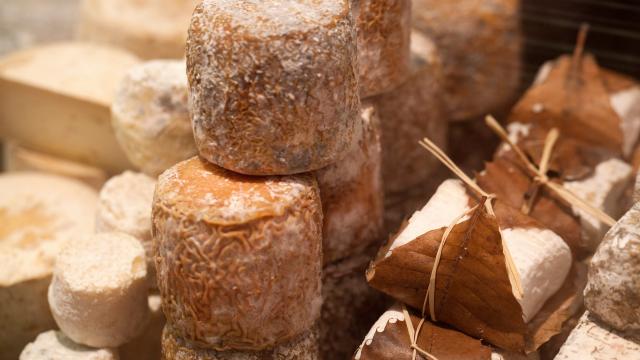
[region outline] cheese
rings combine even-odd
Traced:
[[[187,66],[190,88],[191,116],[196,144],[201,157],[226,169],[249,175],[283,175],[316,170],[339,160],[353,141],[353,135],[359,114],[356,38],[347,0],[323,0],[313,1],[279,0],[266,2],[261,0],[205,0],[196,9],[192,18],[187,47]]]
[[[554,359],[557,360],[581,360],[585,359],[598,360],[633,360],[637,359],[640,352],[640,346],[637,341],[626,338],[615,332],[608,327],[597,322],[592,319],[589,312],[585,312],[577,326],[573,331]]]
[[[468,120],[500,110],[510,105],[518,94],[522,64],[521,56],[523,39],[520,28],[519,1],[513,0],[469,0],[453,1],[431,0],[413,0],[412,26],[435,41],[442,55],[445,77],[444,94],[453,121]]]
[[[10,138],[31,149],[59,157],[103,168],[110,172],[121,171],[131,166],[117,143],[110,125],[110,107],[117,85],[127,70],[138,62],[137,58],[126,52],[108,47],[79,43],[59,43],[17,52],[0,60],[0,136]]]
[[[321,305],[322,215],[319,193],[315,179],[311,174],[276,177],[250,177],[224,170],[199,158],[195,157],[178,164],[166,171],[159,177],[154,198],[152,217],[158,284],[163,300],[163,311],[177,335],[199,346],[222,351],[233,349],[262,350],[308,330],[318,320]]]
[[[118,349],[120,356],[120,360],[156,360],[161,359],[161,342],[162,332],[166,322],[161,306],[162,301],[160,295],[156,294],[151,294],[148,298],[148,302],[150,314],[150,320],[140,336],[123,345]]]
[[[410,52],[411,0],[351,0],[351,8],[357,31],[360,96],[364,98],[387,92],[397,87],[409,76]]]
[[[296,336],[291,339],[278,344],[271,348],[259,351],[241,350],[217,351],[209,349],[200,348],[178,337],[170,327],[166,326],[162,335],[162,349],[163,359],[182,360],[202,360],[206,359],[225,360],[261,360],[265,359],[294,360],[302,359],[307,360],[319,360],[320,358],[318,351],[318,330],[317,326]]]
[[[184,60],[156,60],[141,64],[132,68],[119,85],[112,107],[112,122],[116,137],[131,162],[145,173],[155,177],[171,166],[196,154],[189,114],[186,70]]]
[[[4,163],[4,171],[10,172],[25,171],[31,171],[49,173],[75,179],[85,183],[95,189],[100,189],[108,177],[105,171],[97,167],[76,162],[29,149],[14,142],[6,142],[3,149]]]
[[[624,199],[627,195],[627,190],[632,186],[634,174],[630,165],[618,159],[610,159],[598,164],[595,169],[593,175],[583,180],[577,181],[568,181],[564,183],[564,187],[592,205],[608,214],[614,218],[618,218],[624,210]],[[583,235],[582,237],[585,242],[585,247],[595,251],[609,227],[584,211],[574,206],[573,207],[573,212],[580,217]]]
[[[519,275],[523,291],[523,297],[519,301],[523,311],[523,319],[527,322],[533,318],[548,299],[559,290],[570,270],[572,261],[571,251],[562,239],[550,230],[531,227],[526,228],[510,228],[500,229],[503,240],[510,253]],[[443,183],[425,206],[410,218],[406,227],[399,232],[390,247],[386,256],[390,255],[394,249],[410,242],[419,236],[429,231],[448,226],[461,215],[470,209],[470,199],[462,182],[458,180],[448,180]],[[457,222],[463,221],[469,217],[465,216]]]
[[[103,233],[85,237],[65,247],[57,257],[54,273],[48,293],[48,299],[52,314],[59,328],[74,342],[98,348],[119,346],[137,337],[142,331],[148,319],[146,268],[144,250],[138,241],[131,236],[123,233]]]
[[[34,173],[11,173],[0,175],[0,261],[3,267],[0,276],[0,323],[0,358],[15,359],[25,345],[41,332],[56,327],[47,303],[46,292],[50,281],[55,258],[63,245],[93,231],[97,196],[96,191],[79,182],[57,176]]]
[[[191,14],[199,1],[195,0],[140,0],[136,1],[122,0],[83,0],[80,6],[80,16],[77,37],[81,40],[108,44],[124,48],[144,59],[183,58],[188,25]]]
[[[29,343],[24,349],[20,355],[19,360],[40,360],[53,359],[76,360],[117,360],[119,359],[117,350],[108,348],[96,349],[75,343],[61,332],[52,330],[38,335],[33,342]]]
[[[136,238],[144,248],[147,265],[147,273],[150,287],[156,288],[154,256],[151,229],[151,211],[154,191],[156,183],[155,179],[143,174],[127,171],[119,175],[113,177],[100,189],[98,207],[96,214],[96,232],[120,232],[128,234]]]
[[[340,161],[317,171],[316,175],[319,185],[323,208],[323,260],[325,264],[344,258],[353,253],[357,253],[373,243],[381,240],[383,223],[383,200],[381,167],[380,123],[372,106],[365,106],[362,111],[356,139],[347,153]]]
[[[620,331],[640,331],[640,279],[638,275],[640,271],[640,202],[633,206],[607,233],[590,262],[588,281],[585,293],[585,304],[590,313],[611,327]]]

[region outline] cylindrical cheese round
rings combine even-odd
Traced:
[[[120,83],[112,107],[112,123],[116,137],[130,161],[144,173],[155,177],[168,168],[178,162],[192,157],[196,152],[189,114],[186,69],[184,60],[155,60],[133,67]]]
[[[53,277],[48,294],[50,308],[56,322],[62,331],[75,342],[94,347],[116,347],[130,341],[140,334],[148,319],[146,268],[144,249],[137,239],[124,233],[103,233],[89,236],[71,244],[63,249],[57,258]]]
[[[351,254],[359,252],[374,242],[381,240],[383,224],[383,197],[381,171],[380,122],[372,105],[363,106],[355,140],[350,149],[341,160],[316,172],[323,206],[323,260],[325,264],[346,257]]]
[[[51,315],[47,301],[47,292],[56,258],[60,250],[65,244],[93,233],[95,213],[98,196],[96,191],[84,184],[74,180],[54,175],[16,172],[0,175],[0,263],[2,267],[0,274],[0,342],[0,359],[16,359],[26,344],[42,332],[55,327],[55,322]]]
[[[29,343],[24,349],[20,355],[19,360],[46,360],[50,359],[79,360],[119,360],[118,351],[114,349],[104,348],[102,349],[92,348],[79,344],[75,343],[60,331],[51,330],[38,335],[33,342]]]
[[[522,64],[521,56],[522,40],[520,29],[519,0],[413,0],[412,23],[413,27],[434,40],[441,51],[445,75],[445,99],[452,120],[457,121],[474,119],[492,112],[503,110],[516,100],[520,83]]]
[[[140,336],[125,344],[118,349],[120,356],[120,360],[158,360],[161,356],[161,339],[163,329],[166,323],[166,319],[162,311],[161,304],[161,298],[159,294],[151,294],[148,299],[148,303],[150,312],[150,320]]]
[[[205,0],[196,9],[192,17],[187,46],[187,63],[194,135],[200,155],[219,166],[240,173],[254,175],[283,175],[316,170],[336,161],[351,144],[359,110],[356,36],[347,0],[326,0],[308,1],[286,0],[267,1],[259,0]]]
[[[184,56],[185,44],[190,16],[199,0],[83,0],[80,6],[80,17],[77,37],[81,40],[95,42],[106,43],[127,49],[141,58],[146,59],[180,58]]]
[[[320,359],[318,348],[318,326],[315,326],[288,341],[278,344],[271,348],[257,351],[241,350],[218,351],[209,349],[203,349],[191,344],[178,336],[175,333],[169,326],[165,326],[162,336],[162,359],[165,360],[304,360],[316,360]]]
[[[159,177],[153,204],[153,230],[158,284],[163,300],[163,311],[178,335],[201,347],[223,351],[231,349],[254,350],[265,349],[299,334],[309,328],[318,319],[321,303],[320,291],[321,273],[321,241],[322,215],[318,188],[312,174],[272,177],[254,177],[236,174],[213,165],[198,157],[194,157],[169,169]]]
[[[392,90],[399,85],[409,76],[410,62],[411,0],[351,0],[352,12],[357,29],[359,77],[360,95],[364,98]]]

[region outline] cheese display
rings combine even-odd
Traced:
[[[592,316],[599,319],[614,329],[622,331],[640,331],[640,305],[637,301],[640,297],[640,279],[636,276],[640,267],[640,203],[637,203],[608,231],[590,262],[589,269],[589,278],[585,292],[585,304]]]
[[[139,61],[136,57],[124,51],[109,47],[82,43],[59,43],[21,51],[0,59],[0,134],[4,137],[9,137],[34,150],[106,169],[110,172],[117,172],[132,167],[117,142],[110,125],[110,107],[118,84],[128,69]]]
[[[77,360],[118,360],[119,358],[117,350],[106,348],[101,349],[91,348],[74,342],[59,331],[51,330],[38,335],[35,340],[27,345],[20,355],[19,360],[33,360],[54,359]]]
[[[166,320],[161,308],[162,301],[160,295],[156,294],[151,294],[148,298],[149,311],[150,313],[149,320],[145,328],[139,336],[118,348],[120,356],[120,360],[157,360],[161,358],[161,341],[163,329],[165,325]]]
[[[581,317],[580,321],[554,359],[557,360],[580,360],[584,359],[601,360],[630,360],[637,359],[640,349],[638,342],[624,337],[607,326],[597,322],[587,312]]]
[[[410,56],[411,0],[351,0],[351,9],[357,31],[360,96],[364,98],[390,91],[395,88],[409,76]]]
[[[414,0],[412,12],[413,27],[435,41],[442,55],[445,77],[444,91],[450,117],[454,121],[469,120],[494,112],[502,110],[516,100],[522,69],[521,57],[522,39],[520,24],[519,0],[464,0],[452,1],[430,0]]]
[[[265,2],[260,0],[228,1],[206,0],[197,7],[192,18],[187,45],[187,62],[194,136],[200,155],[209,161],[229,170],[250,175],[283,175],[316,170],[339,160],[351,144],[359,113],[356,43],[354,25],[351,19],[348,0],[297,1],[283,0]]]
[[[300,334],[285,342],[268,349],[255,351],[241,350],[217,351],[198,347],[191,344],[177,336],[175,336],[173,330],[169,327],[165,327],[162,336],[162,350],[164,359],[183,360],[261,360],[265,359],[282,360],[296,360],[301,359],[316,360],[320,359],[318,352],[318,332],[317,325],[311,329]]]
[[[341,161],[321,169],[316,172],[323,208],[323,260],[325,264],[359,252],[373,243],[381,240],[383,223],[383,200],[381,167],[380,123],[373,106],[365,106],[362,110],[360,120],[361,124],[357,126],[356,140]]]
[[[82,0],[80,7],[80,16],[77,34],[77,38],[81,40],[108,44],[124,48],[144,59],[183,58],[185,51],[185,44],[190,15],[199,1],[195,0],[143,0],[139,1],[117,0]]]
[[[196,154],[189,115],[186,68],[183,60],[155,60],[133,67],[127,74],[119,86],[112,107],[112,122],[116,137],[130,161],[142,171],[151,176],[156,176],[176,163],[189,158]]]
[[[49,306],[56,322],[65,335],[78,343],[94,347],[117,347],[133,339],[140,334],[149,316],[147,300],[146,264],[144,250],[138,240],[127,234],[114,232],[88,236],[66,246],[58,255],[48,295]]]
[[[321,297],[320,291],[321,279],[322,212],[317,184],[310,174],[279,177],[251,177],[233,173],[195,157],[178,164],[166,171],[158,178],[153,205],[153,228],[158,284],[163,300],[163,310],[176,334],[198,346],[222,351],[231,349],[262,350],[304,332],[314,324],[320,315]]]
[[[0,175],[0,261],[3,265],[0,275],[0,325],[0,358],[15,359],[26,344],[42,332],[56,327],[47,303],[47,290],[57,255],[63,245],[89,234],[93,231],[97,199],[96,191],[77,181],[58,176],[38,173],[10,173]]]

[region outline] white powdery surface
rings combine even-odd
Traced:
[[[98,349],[89,347],[75,343],[61,332],[52,330],[39,334],[35,340],[27,345],[20,355],[20,360],[45,360],[49,359],[80,360],[115,360],[119,359],[117,350],[108,348]]]

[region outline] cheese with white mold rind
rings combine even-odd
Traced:
[[[537,228],[508,228],[500,230],[504,242],[508,248],[521,280],[523,295],[519,301],[523,311],[523,318],[525,322],[530,321],[549,298],[559,290],[568,274],[572,263],[572,257],[570,249],[559,236],[550,230]],[[443,183],[425,206],[411,217],[406,227],[399,233],[390,246],[387,256],[391,254],[395,248],[410,242],[419,236],[429,231],[450,226],[454,220],[470,209],[469,204],[469,197],[462,182],[458,180],[448,180]],[[458,222],[466,220],[462,218]]]
[[[624,210],[624,204],[623,197],[626,196],[626,191],[632,186],[633,180],[633,171],[630,165],[619,159],[612,158],[597,165],[592,175],[585,179],[577,181],[570,181],[564,182],[564,187],[585,201],[614,218],[618,218]],[[572,206],[574,213],[580,217],[582,228],[582,238],[585,243],[584,246],[592,251],[596,249],[609,227],[576,206]]]
[[[30,343],[26,346],[20,355],[19,360],[45,360],[49,359],[80,360],[119,360],[118,350],[110,348],[93,348],[83,345],[75,343],[60,331],[51,330],[40,334]]]
[[[587,359],[596,360],[637,360],[640,355],[640,343],[636,340],[624,337],[617,333],[607,326],[595,321],[587,311],[581,318],[580,321],[558,353],[554,360],[583,360]]]

